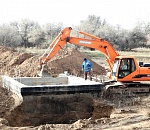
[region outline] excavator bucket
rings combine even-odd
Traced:
[[[51,77],[51,76],[48,72],[48,71],[44,69],[45,65],[46,64],[43,64],[39,73],[38,74],[39,77]]]

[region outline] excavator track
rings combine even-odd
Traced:
[[[116,83],[112,85],[108,85],[104,86],[108,89],[107,90],[112,92],[113,93],[127,93],[128,92],[129,93],[130,92],[139,94],[138,93],[140,94],[143,93],[150,93],[150,84],[144,83],[122,83],[124,84],[120,83],[119,84],[117,83]]]
[[[150,82],[123,82],[125,83],[113,81],[108,81],[110,82],[104,82],[104,90],[111,91],[113,93],[122,93],[126,92],[139,93],[150,93]]]
[[[103,98],[110,101],[115,104],[117,104],[117,106],[123,105],[127,106],[125,105],[133,105],[138,101],[142,98],[141,97],[150,95],[150,83],[131,82],[125,83],[123,83],[111,81],[109,82],[105,82],[105,83],[102,93],[102,98]]]

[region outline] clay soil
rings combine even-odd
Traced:
[[[106,118],[94,119],[92,118],[79,120],[74,123],[70,124],[47,124],[34,127],[33,126],[29,127],[13,127],[9,126],[9,122],[5,118],[6,115],[17,106],[18,102],[17,97],[11,92],[2,88],[2,82],[0,82],[0,118],[0,129],[15,130],[19,129],[22,130],[60,130],[58,129],[67,130],[97,130],[101,129],[116,130],[150,130],[150,96],[137,97],[132,103],[127,101],[121,106],[120,105],[116,106],[116,107],[110,118]],[[15,50],[11,48],[0,46],[0,54],[1,52],[0,61],[0,76],[7,75],[11,77],[34,77],[38,76],[39,68],[39,55],[35,55],[26,53],[20,53]],[[52,76],[57,76],[65,71],[66,71],[70,74],[83,77],[83,73],[81,69],[81,65],[84,57],[86,57],[93,62],[93,75],[96,76],[101,75],[105,75],[105,69],[101,66],[96,63],[79,51],[72,49],[64,49],[58,53],[52,60],[47,63],[45,70]]]

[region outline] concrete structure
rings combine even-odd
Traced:
[[[60,76],[55,78],[51,77],[23,77],[13,78],[6,76],[2,76],[2,81],[3,87],[4,87],[14,92],[19,95],[21,94],[22,96],[27,95],[46,94],[46,93],[51,94],[49,93],[54,94],[71,93],[75,93],[97,91],[101,91],[102,87],[103,87],[102,83],[97,82],[88,80],[84,80],[83,78],[74,76],[60,75]]]
[[[20,97],[21,101],[21,102],[6,118],[11,126],[30,126],[34,125],[35,126],[43,124],[58,123],[71,123],[79,119],[81,119],[90,118],[93,114],[95,109],[93,105],[95,100],[93,100],[99,97],[101,90],[103,86],[101,83],[93,81],[88,80],[84,80],[83,78],[61,74],[60,76],[55,78],[51,77],[23,77],[13,78],[6,76],[2,76],[2,81],[3,87],[7,88],[15,93]],[[105,114],[99,114],[99,118],[104,117],[108,117],[110,116],[110,112],[103,112],[103,110],[109,111],[103,107],[99,107],[103,113],[107,113]]]

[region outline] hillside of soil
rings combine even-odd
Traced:
[[[56,130],[60,130],[58,129],[67,130],[92,130],[96,129],[119,130],[134,130],[132,129],[141,130],[149,130],[150,128],[150,96],[144,97],[138,99],[139,102],[135,104],[124,104],[125,107],[118,107],[111,116],[111,118],[104,118],[93,120],[92,118],[79,120],[74,123],[70,124],[50,124],[42,125],[34,127],[33,126],[29,127],[11,127],[9,126],[9,122],[4,118],[8,113],[8,112],[14,108],[14,104],[16,104],[14,96],[12,93],[6,90],[0,85],[0,129],[5,130],[5,129],[10,130],[51,130],[49,129]],[[6,47],[0,46],[0,54],[1,52],[0,61],[0,76],[5,75],[12,77],[20,76],[21,77],[34,77],[38,76],[39,66],[39,60],[38,60],[40,56],[26,53],[20,53],[18,52],[14,49]],[[82,53],[77,50],[71,49],[63,49],[50,61],[46,64],[45,70],[52,76],[56,76],[59,74],[65,72],[63,71],[68,71],[68,73],[79,76],[83,76],[83,72],[81,70],[81,66],[84,57],[87,57],[87,59],[91,60],[93,64],[93,75],[101,75],[105,74],[105,69],[101,66],[94,62],[88,57],[86,56]],[[93,115],[97,117],[97,114]],[[2,84],[1,81],[0,84]],[[98,110],[97,113],[99,113]]]
[[[0,75],[8,75],[12,77],[18,76],[21,77],[34,77],[38,76],[38,72],[40,71],[39,62],[39,55],[34,55],[26,53],[20,53],[15,50],[11,48],[0,46],[0,54],[1,52],[0,61]],[[78,50],[66,48],[66,49],[61,50],[52,60],[48,62],[44,69],[52,76],[56,76],[61,73],[64,73],[64,71],[68,71],[69,74],[81,76],[83,73],[81,67],[84,57],[87,57],[87,59],[90,59],[79,51]],[[105,74],[105,70],[104,68],[93,61],[92,60],[93,66],[93,74],[96,75],[101,75]]]

